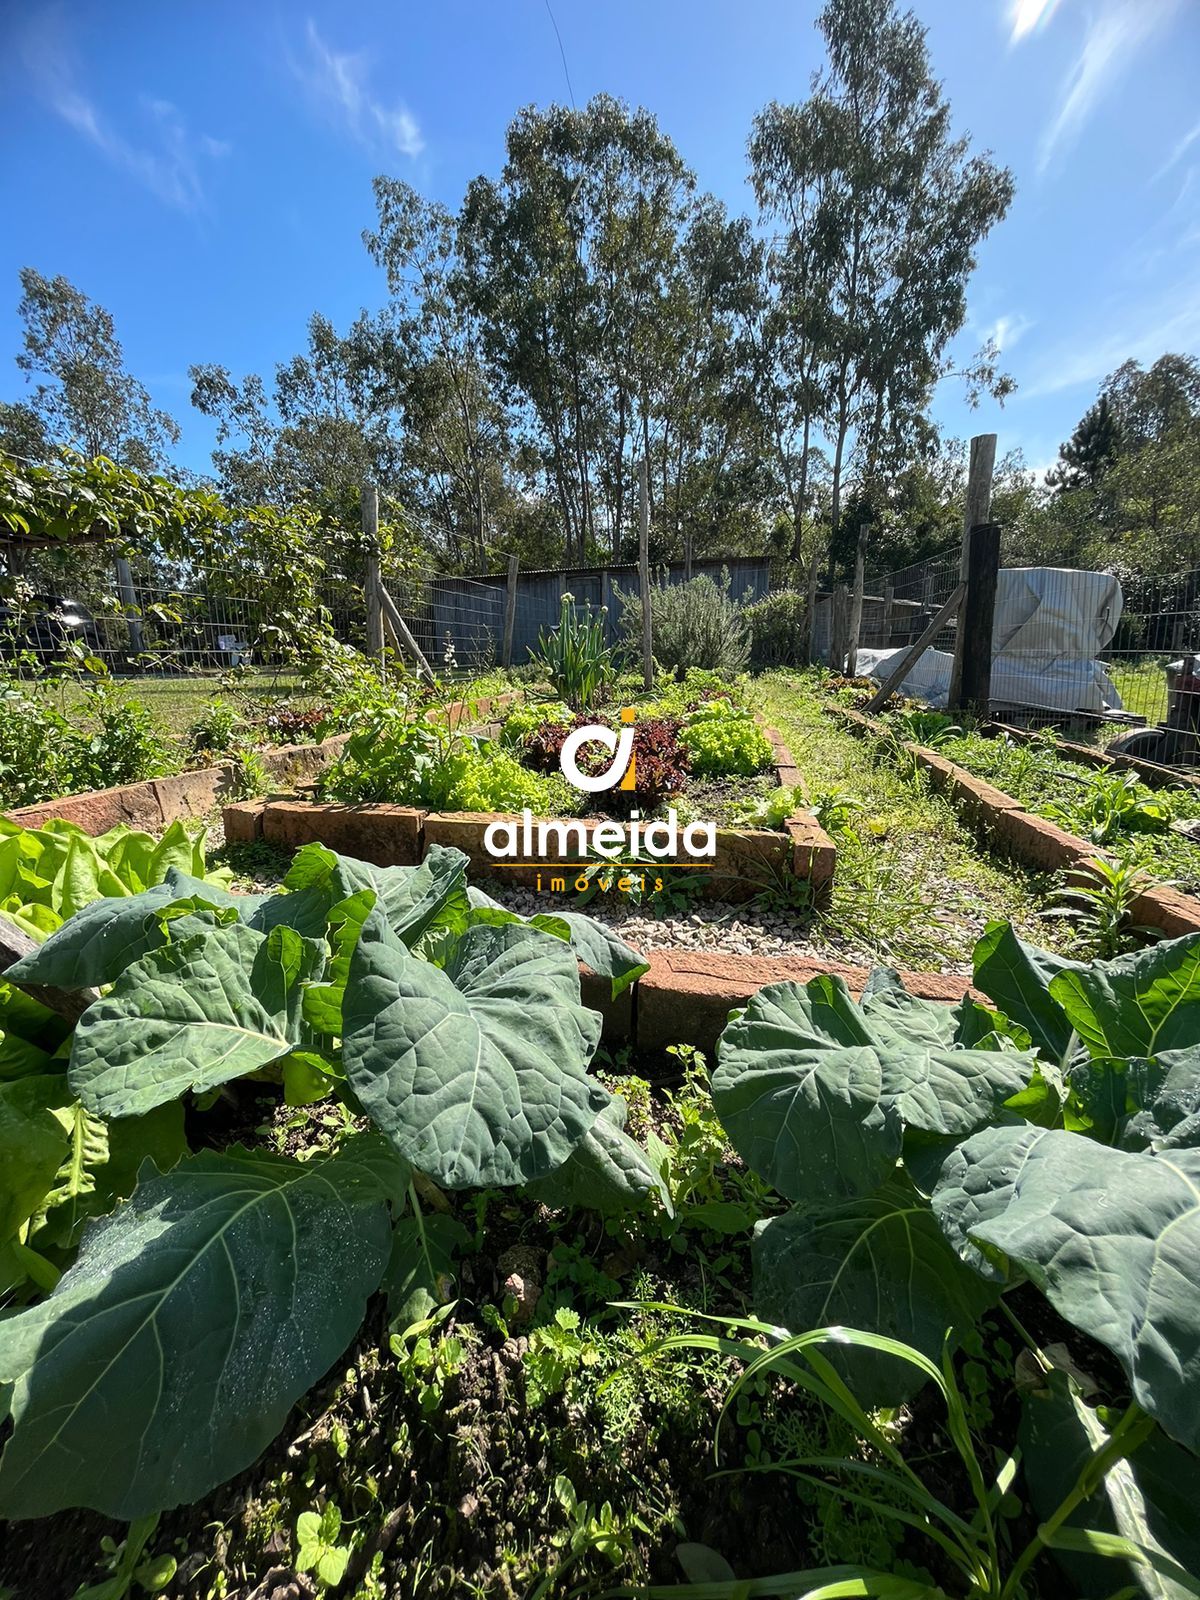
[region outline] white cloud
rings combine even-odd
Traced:
[[[346,127],[356,140],[371,150],[397,152],[410,158],[418,156],[426,147],[417,120],[401,101],[388,106],[374,96],[369,85],[369,60],[365,52],[338,52],[324,42],[314,22],[309,18],[306,29],[307,57],[303,63],[293,62],[293,71],[319,105]]]
[[[1038,166],[1044,172],[1060,149],[1072,142],[1079,134],[1103,95],[1131,64],[1139,49],[1166,26],[1178,8],[1181,0],[1103,0],[1096,11],[1087,18],[1083,45],[1066,79],[1058,112],[1041,141]]]
[[[985,339],[991,341],[1000,352],[1011,350],[1034,324],[1032,320],[1020,313],[998,316],[985,333]]]
[[[36,15],[26,28],[20,42],[20,54],[37,93],[49,108],[116,166],[125,171],[165,203],[188,213],[203,209],[206,193],[198,157],[214,158],[229,154],[231,145],[206,135],[193,138],[180,111],[168,100],[143,96],[140,104],[149,137],[137,141],[118,129],[80,84],[60,12],[53,7]]]
[[[1168,350],[1187,351],[1200,347],[1200,284],[1190,279],[1172,287],[1157,304],[1140,307],[1131,304],[1113,308],[1108,315],[1101,307],[1092,313],[1093,324],[1049,349],[1032,375],[1021,384],[1019,398],[1031,399],[1102,380],[1129,358],[1148,365]]]
[[[1198,122],[1176,144],[1166,160],[1155,175],[1155,181],[1166,175],[1183,157],[1191,146],[1200,138],[1200,122]]]
[[[1038,27],[1047,24],[1058,4],[1058,0],[1014,0],[1009,9],[1011,28],[1010,43],[1015,43]]]

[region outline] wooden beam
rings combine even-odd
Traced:
[[[881,707],[904,679],[936,636],[957,613],[966,593],[966,583],[960,583],[917,641],[906,650],[902,658],[882,682],[880,687],[864,708],[869,715]]]
[[[384,663],[384,637],[381,596],[382,585],[378,531],[378,491],[375,483],[363,482],[361,494],[361,521],[365,547],[365,564],[364,595],[366,610],[366,635],[368,655],[383,667]]]
[[[804,665],[812,665],[814,660],[816,611],[817,601],[819,569],[819,555],[814,553],[809,564],[805,618]]]
[[[519,562],[517,556],[508,556],[508,563],[503,636],[500,665],[506,669],[512,666],[512,651],[518,588],[518,570]]]
[[[382,615],[386,616],[395,634],[411,657],[421,674],[431,682],[435,681],[434,674],[386,588],[380,582],[378,590],[382,611]]]
[[[847,674],[852,677],[857,675],[857,658],[860,641],[862,623],[865,559],[866,546],[870,528],[870,523],[862,523],[859,528],[856,553],[853,591],[851,601],[848,635]]]

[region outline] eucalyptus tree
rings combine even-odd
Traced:
[[[225,495],[238,504],[273,503],[286,505],[300,499],[309,500],[335,521],[355,519],[363,479],[370,476],[388,486],[397,479],[397,418],[389,387],[381,383],[371,358],[379,343],[373,335],[373,319],[363,312],[345,335],[340,335],[328,318],[318,313],[309,318],[307,350],[276,366],[271,387],[256,373],[237,383],[225,366],[204,363],[190,368],[193,405],[217,423],[217,445],[212,455]]]
[[[112,314],[77,288],[62,274],[49,279],[29,266],[19,273],[23,293],[17,311],[22,323],[22,345],[15,362],[33,388],[29,403],[13,408],[7,424],[18,442],[37,443],[40,429],[43,444],[68,446],[90,457],[105,455],[119,463],[143,470],[163,465],[170,448],[179,440],[179,426],[169,414],[155,407],[145,387],[127,370]]]
[[[447,554],[479,567],[487,561],[488,530],[513,503],[513,450],[506,407],[485,366],[481,321],[466,291],[458,240],[458,223],[451,213],[400,180],[381,176],[373,181],[379,224],[362,235],[372,258],[385,271],[390,299],[388,317],[376,323],[378,343],[373,361],[381,375],[390,372],[405,419],[403,464],[406,493],[444,537]]]
[[[836,543],[846,475],[852,459],[868,483],[891,458],[922,439],[929,396],[946,366],[946,348],[965,320],[966,288],[979,242],[1006,212],[1013,192],[1012,175],[950,134],[950,107],[931,74],[924,30],[911,12],[900,13],[893,0],[829,0],[818,21],[829,59],[804,105],[769,104],[755,119],[750,141],[751,179],[763,219],[776,227],[769,259],[773,311],[767,347],[773,393],[784,410],[774,432],[791,449],[798,428],[800,439],[795,483],[803,486],[814,423],[827,439],[831,461],[830,544]]]
[[[579,111],[558,106],[522,111],[508,129],[506,163],[498,179],[479,176],[469,186],[462,212],[460,237],[471,302],[481,319],[488,358],[525,433],[536,446],[564,526],[568,553],[581,560],[600,548],[613,548],[622,527],[633,520],[632,480],[634,455],[659,456],[666,389],[680,380],[676,364],[690,313],[680,276],[682,241],[693,212],[695,179],[651,115],[600,95]]]

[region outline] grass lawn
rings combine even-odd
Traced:
[[[1110,676],[1121,697],[1124,710],[1143,716],[1152,724],[1164,721],[1167,713],[1167,686],[1165,668],[1169,658],[1165,657],[1140,658],[1135,661],[1115,661],[1107,664]]]
[[[770,724],[780,729],[802,774],[811,804],[849,802],[845,826],[835,830],[839,852],[832,908],[824,924],[833,953],[841,936],[869,947],[881,962],[923,969],[963,966],[988,920],[1011,920],[1026,939],[1051,948],[1062,943],[1061,924],[1037,916],[1052,886],[1052,879],[999,859],[982,847],[950,806],[919,777],[912,780],[872,757],[871,747],[833,722],[822,710],[830,701],[822,671],[779,672],[757,679],[757,703]]]
[[[148,676],[111,679],[112,684],[121,698],[128,701],[139,701],[149,708],[171,738],[177,739],[183,736],[193,721],[218,697],[244,708],[248,702],[293,699],[297,705],[305,704],[300,681],[292,672],[254,671],[232,681],[219,673],[182,677]],[[41,687],[44,693],[68,715],[80,704],[85,690],[91,683],[66,678],[58,680],[45,680]]]

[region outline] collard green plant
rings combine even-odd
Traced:
[[[457,1233],[419,1212],[412,1175],[451,1187],[560,1182],[546,1202],[611,1210],[640,1205],[661,1185],[646,1156],[623,1130],[620,1105],[588,1071],[601,1020],[580,1003],[579,959],[608,978],[615,995],[646,967],[626,945],[580,916],[522,919],[467,889],[463,854],[435,848],[418,868],[378,868],[312,845],[298,853],[279,894],[235,896],[173,864],[161,884],[82,908],[9,972],[15,1005],[27,986],[101,989],[66,1046],[49,1037],[24,1074],[0,1083],[0,1282],[25,1305],[0,1323],[0,1385],[9,1385],[13,1430],[0,1465],[0,1516],[26,1517],[80,1505],[132,1520],[199,1497],[249,1463],[273,1438],[291,1405],[325,1372],[355,1334],[369,1296],[383,1288],[396,1317],[444,1300]],[[280,1084],[292,1105],[332,1096],[369,1125],[302,1159],[241,1149],[189,1152],[183,1136],[185,1102],[197,1116],[239,1076]]]
[[[760,1314],[794,1329],[837,1320],[899,1339],[934,1357],[944,1328],[961,1328],[1012,1284],[1031,1281],[1064,1319],[1107,1346],[1124,1368],[1138,1405],[1191,1450],[1200,1447],[1200,1298],[1194,1289],[1200,1242],[1200,934],[1089,966],[1024,945],[1007,925],[993,924],[976,947],[975,981],[999,1009],[965,1000],[954,1009],[917,999],[892,974],[875,973],[857,1007],[836,979],[764,988],[725,1029],[713,1082],[714,1104],[740,1154],[794,1205],[792,1211],[759,1225],[755,1243],[756,1300]],[[866,1395],[878,1402],[903,1397],[901,1370],[872,1348],[838,1354]]]

